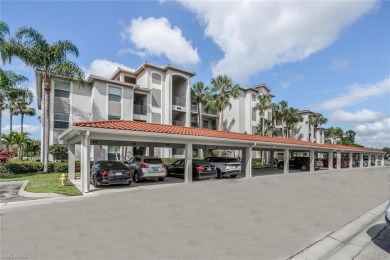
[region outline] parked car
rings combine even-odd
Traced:
[[[388,226],[390,227],[390,201],[387,207],[386,206],[385,216],[385,220]]]
[[[343,158],[342,157],[340,161],[341,165],[341,168],[349,167],[349,164],[348,159]],[[328,159],[324,159],[323,161],[322,159],[323,165],[323,167],[328,167],[329,164]],[[333,168],[337,168],[337,159],[335,158],[333,158]]]
[[[127,163],[128,167],[134,171],[133,177],[134,181],[138,183],[144,180],[151,179],[156,179],[159,181],[163,181],[167,175],[166,166],[161,159],[162,158],[147,156],[135,156],[130,158],[130,159]]]
[[[192,175],[193,179],[198,179],[215,178],[217,175],[216,167],[207,162],[206,162],[202,160],[194,160],[196,159],[192,160]],[[185,169],[185,161],[184,159],[180,159],[167,166],[167,175],[173,174],[178,175],[183,175],[184,177]]]
[[[303,171],[308,171],[310,168],[310,157],[291,157],[289,160],[289,167],[291,168],[300,169]],[[283,169],[284,167],[284,161],[279,161],[281,162],[278,162],[277,166],[279,169]],[[315,159],[314,166],[315,170],[317,170],[320,168],[317,162],[317,159]]]
[[[92,164],[90,174],[92,184],[97,188],[104,185],[119,184],[123,184],[130,185],[132,181],[132,175],[133,171],[128,168],[124,163],[116,161],[97,161]]]
[[[221,178],[224,176],[231,176],[229,177],[234,178],[241,173],[241,164],[238,159],[234,158],[226,157],[218,157],[214,156],[212,157],[207,157],[203,160],[215,166],[217,171],[217,178]]]

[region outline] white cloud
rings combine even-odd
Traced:
[[[106,59],[96,59],[91,62],[91,63],[88,68],[83,68],[84,71],[87,78],[90,74],[91,74],[102,77],[106,77],[107,78],[111,76],[118,68],[119,67],[128,70],[133,71],[136,69],[130,68],[122,64],[110,61]]]
[[[288,77],[283,81],[279,82],[279,83],[283,89],[285,89],[291,87],[291,86],[294,82],[299,81],[304,79],[303,76],[299,75],[293,75]]]
[[[340,71],[346,70],[349,66],[349,61],[337,58],[338,59],[334,59],[331,64],[331,67],[333,70]]]
[[[23,131],[31,134],[40,132],[40,126],[39,126],[24,124],[23,127]],[[9,133],[10,125],[8,124],[2,127],[2,133],[6,133],[5,134]],[[21,125],[14,125],[13,123],[12,128],[12,130],[20,133]]]
[[[137,50],[131,51],[130,52],[143,56],[164,56],[169,59],[172,63],[180,65],[190,65],[198,63],[200,59],[196,48],[193,48],[191,42],[186,40],[181,31],[178,27],[172,27],[168,19],[164,17],[158,18],[151,17],[144,19],[142,16],[136,19],[133,19],[128,27],[124,28],[123,36],[135,44]],[[129,53],[129,49],[124,51]]]
[[[210,37],[220,48],[225,54],[223,58],[217,62],[213,68],[213,75],[226,74],[242,84],[246,84],[250,76],[279,64],[299,61],[328,46],[334,42],[344,28],[355,21],[361,16],[376,6],[377,1],[248,1],[190,1],[178,0],[184,7],[194,12],[205,27],[205,35]]]
[[[357,133],[356,138],[356,143],[362,144],[368,147],[372,147],[381,149],[384,147],[390,147],[390,117],[388,117],[373,123],[361,124],[355,127],[354,130]]]
[[[335,121],[344,122],[373,122],[378,120],[382,118],[383,117],[382,113],[373,111],[366,109],[361,109],[363,110],[359,110],[354,113],[349,112],[341,110],[337,110],[331,114],[331,119]]]
[[[349,106],[361,103],[371,97],[380,96],[390,93],[390,76],[384,80],[380,82],[374,84],[362,85],[354,85],[350,87],[348,92],[336,98],[328,100],[324,102],[317,107],[320,109],[335,109]]]

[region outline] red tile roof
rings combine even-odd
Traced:
[[[286,138],[274,137],[265,136],[232,132],[221,131],[202,128],[198,128],[151,123],[123,120],[113,120],[111,121],[97,121],[75,122],[74,121],[73,126],[82,127],[86,127],[106,129],[124,130],[133,131],[151,132],[152,133],[169,134],[186,135],[193,136],[217,138],[238,140],[258,142],[264,142],[273,144],[286,144],[308,146],[314,146],[324,148],[333,149],[374,152],[385,153],[384,151],[369,148],[331,144],[322,144],[305,141]]]

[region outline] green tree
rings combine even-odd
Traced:
[[[262,130],[261,128],[261,133],[264,137],[265,133],[265,112],[267,112],[270,107],[271,98],[273,98],[268,94],[260,94],[258,97],[258,101],[255,106],[254,108],[259,111],[260,116],[262,123],[261,121]]]
[[[14,132],[14,131],[7,134],[2,134],[2,144],[6,146],[8,150],[9,149],[13,149],[16,148],[18,152],[18,159],[22,161],[23,155],[23,151],[24,149],[31,140],[28,136],[29,136],[29,133],[22,133]]]
[[[339,127],[329,127],[326,132],[326,136],[331,139],[330,142],[330,143],[335,144],[337,139],[341,140],[343,136],[343,130]]]
[[[345,132],[343,137],[342,140],[342,144],[345,145],[354,145],[355,143],[356,132],[353,131],[353,130],[349,130]]]
[[[280,101],[278,105],[278,114],[282,122],[282,137],[286,137],[285,130],[285,119],[288,109],[288,105],[287,101],[283,100],[284,101]]]
[[[6,107],[5,100],[8,95],[9,97],[9,93],[13,91],[16,87],[16,85],[28,80],[25,76],[21,75],[19,75],[11,71],[5,71],[0,68],[0,126],[1,126],[2,120],[2,112]],[[1,135],[1,127],[0,128],[0,137]],[[1,22],[0,25],[1,27]]]
[[[51,145],[49,149],[49,153],[53,156],[54,160],[57,161],[64,155],[67,153],[67,146],[59,144],[53,144],[55,145]]]
[[[313,141],[315,142],[317,141],[316,138],[317,129],[322,125],[327,123],[327,118],[323,117],[323,115],[319,113],[314,113],[309,115],[309,122],[308,120],[309,128],[313,127],[313,134],[314,136]],[[311,141],[311,136],[309,133],[309,141]]]
[[[21,94],[22,96],[25,90],[20,88],[15,88],[7,91],[5,95],[6,102],[5,107],[6,108],[9,110],[9,114],[10,120],[9,118],[10,126],[10,132],[14,131],[13,130],[12,128],[13,124],[13,116],[17,114],[18,108],[18,102],[20,98]]]
[[[27,143],[24,151],[27,153],[31,160],[33,157],[34,156],[39,156],[40,148],[40,141],[38,140],[31,140],[31,141]]]
[[[209,88],[206,86],[205,86],[203,82],[197,82],[193,84],[191,88],[191,93],[192,99],[193,99],[197,102],[198,118],[198,127],[201,128],[202,128],[202,110],[203,102],[207,100],[207,96],[209,95]]]
[[[16,31],[15,37],[11,37],[8,41],[0,42],[1,54],[2,62],[11,62],[12,57],[18,57],[27,65],[32,67],[42,72],[43,77],[44,99],[44,141],[43,151],[44,165],[44,172],[48,172],[48,155],[50,135],[50,99],[52,87],[52,76],[56,74],[72,78],[77,78],[82,85],[83,82],[84,74],[81,68],[74,62],[67,58],[67,54],[72,54],[78,57],[79,53],[77,47],[70,41],[66,40],[62,40],[50,43],[45,39],[43,35],[36,30],[30,27],[22,27]]]
[[[298,109],[292,108],[288,108],[285,116],[286,130],[286,137],[288,138],[290,133],[290,138],[294,137],[292,131],[296,130],[296,126],[298,122],[302,122],[303,121],[303,117],[298,113],[299,111]]]
[[[226,75],[219,75],[211,80],[211,85],[210,94],[207,99],[207,108],[211,109],[217,112],[218,116],[218,130],[223,131],[224,117],[223,113],[226,107],[231,107],[230,98],[236,99],[239,95],[239,84],[233,84],[232,79]]]
[[[28,106],[31,105],[31,104],[33,100],[33,94],[30,89],[25,89],[18,98],[16,104],[17,104],[17,108],[16,115],[20,115],[21,119],[21,132],[23,132],[24,118],[25,115],[30,116],[34,116],[36,113],[35,109],[31,107]]]

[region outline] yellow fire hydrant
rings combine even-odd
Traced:
[[[61,182],[61,184],[62,186],[66,186],[68,178],[67,180],[67,178],[66,174],[63,173],[59,179]]]

